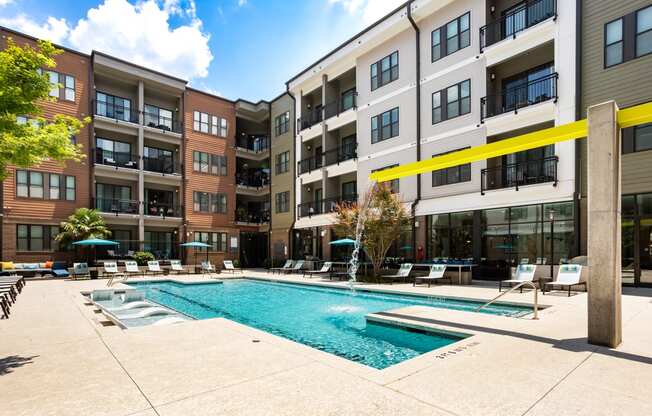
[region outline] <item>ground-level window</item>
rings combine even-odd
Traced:
[[[212,251],[223,252],[227,252],[227,233],[221,232],[206,232],[197,231],[195,234],[195,241],[201,242],[211,245]]]
[[[58,244],[55,238],[59,233],[59,226],[49,225],[18,224],[16,227],[16,251],[56,251],[58,248]]]

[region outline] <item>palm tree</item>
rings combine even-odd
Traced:
[[[70,244],[76,241],[92,238],[105,238],[110,236],[111,232],[106,226],[104,219],[97,210],[86,208],[78,208],[73,214],[69,216],[67,220],[60,225],[62,230],[54,239],[65,245]]]

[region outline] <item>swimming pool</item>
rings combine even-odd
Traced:
[[[129,284],[145,292],[146,298],[197,319],[223,317],[378,369],[382,369],[463,339],[465,335],[412,331],[392,326],[369,322],[364,318],[368,314],[413,305],[423,305],[451,309],[471,311],[482,303],[449,299],[431,299],[414,296],[396,295],[364,291],[354,291],[285,283],[268,282],[245,279],[236,279],[214,284],[184,284],[171,281],[151,282],[130,282]],[[482,312],[500,315],[519,316],[530,312],[526,307],[506,305],[492,305]]]

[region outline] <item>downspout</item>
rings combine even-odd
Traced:
[[[407,17],[415,32],[416,82],[416,160],[421,161],[421,89],[420,76],[421,70],[420,66],[421,61],[420,56],[420,30],[412,16],[411,8],[413,1],[407,2]],[[412,227],[412,256],[413,260],[416,260],[417,249],[416,238],[416,207],[421,198],[421,174],[417,174],[417,196],[411,205]]]
[[[292,137],[293,139],[292,144],[291,155],[293,155],[291,164],[292,166],[291,170],[292,176],[292,187],[293,189],[291,193],[292,197],[292,202],[291,200],[293,214],[292,217],[292,222],[288,231],[288,259],[293,259],[293,231],[296,219],[296,205],[295,201],[296,197],[296,142],[295,144],[296,136],[296,97],[289,91],[289,86],[286,82],[286,92],[293,102],[293,107],[292,116],[293,120],[292,125]]]
[[[272,208],[272,190],[274,171],[274,167],[272,159],[272,102],[269,102],[268,107],[268,154],[270,174],[269,177],[270,184],[269,201],[269,205],[270,211],[269,215],[268,236],[268,242],[267,246],[268,250],[268,263],[269,267],[274,267],[272,263],[273,262],[272,255],[272,225],[273,221]]]
[[[582,208],[581,210],[582,160],[582,140],[575,140],[575,186],[573,198],[574,200],[574,215],[575,221],[574,230],[576,237],[574,246],[575,255],[579,256],[581,253]],[[582,54],[582,28],[583,24],[582,13],[582,0],[576,0],[576,22],[575,27],[576,33],[575,86],[575,120],[580,120],[582,117]]]

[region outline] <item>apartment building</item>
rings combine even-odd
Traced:
[[[304,246],[297,252],[328,259],[328,242],[338,237],[332,230],[334,218],[332,203],[366,193],[371,172],[573,121],[576,115],[576,17],[575,2],[540,0],[523,2],[491,0],[415,1],[404,4],[291,79],[286,85],[297,99],[297,126],[296,153],[299,161],[296,184],[297,205],[296,242]],[[507,275],[510,265],[523,260],[556,263],[575,254],[575,148],[572,142],[393,181],[390,185],[413,214],[413,226],[404,232],[389,256],[407,258],[472,258],[480,264],[478,275],[497,278]],[[338,148],[349,134],[356,140],[354,157],[344,162],[330,163],[325,159],[327,149]],[[351,91],[354,105],[347,111],[327,111],[337,103],[339,108]],[[551,238],[550,225],[556,224]]]
[[[628,0],[619,2],[601,1],[582,2],[581,45],[581,117],[586,117],[585,108],[612,99],[622,108],[652,101],[652,79],[649,75],[652,67],[652,0]],[[652,124],[622,130],[622,250],[623,284],[652,285],[652,168]],[[586,213],[586,162],[586,141],[579,143],[581,157],[581,198],[582,214]],[[585,253],[586,227],[585,220],[582,227],[582,249]]]

